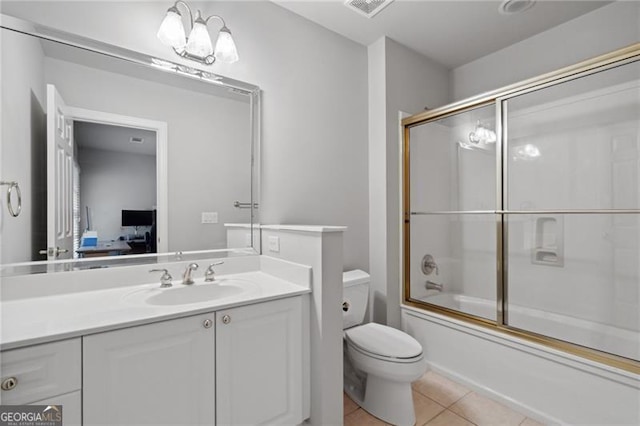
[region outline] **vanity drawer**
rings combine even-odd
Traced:
[[[81,342],[79,338],[18,349],[0,352],[0,382],[2,386],[0,393],[0,404],[25,404],[81,389]]]
[[[33,402],[32,405],[62,405],[62,426],[82,426],[81,415],[81,391],[78,390],[71,393],[47,398],[43,400]]]

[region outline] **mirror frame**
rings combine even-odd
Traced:
[[[0,13],[0,28],[20,33],[41,39],[60,43],[145,67],[154,72],[171,72],[184,78],[190,78],[230,90],[236,93],[248,96],[250,107],[251,168],[250,185],[250,228],[252,244],[251,248],[233,249],[219,249],[165,253],[158,253],[123,256],[109,256],[92,258],[46,261],[32,261],[0,265],[0,277],[88,269],[95,269],[204,259],[219,257],[241,256],[260,254],[262,248],[253,246],[255,240],[253,233],[259,231],[257,210],[260,202],[261,128],[261,90],[259,86],[219,75],[197,66],[193,67],[102,42]]]

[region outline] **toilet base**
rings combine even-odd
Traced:
[[[398,426],[413,426],[416,422],[411,383],[407,382],[396,382],[374,376],[370,374],[367,377],[365,395],[361,407],[376,417],[388,423]]]

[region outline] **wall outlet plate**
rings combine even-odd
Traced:
[[[280,244],[279,237],[275,236],[269,236],[268,241],[268,247],[269,251],[277,253],[280,252]]]
[[[202,212],[201,215],[201,220],[202,224],[214,224],[218,223],[218,213],[216,212]]]

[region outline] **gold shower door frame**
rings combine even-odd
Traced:
[[[595,213],[618,214],[640,214],[640,210],[586,210],[522,211],[506,210],[507,163],[508,159],[506,154],[507,130],[503,125],[506,118],[506,101],[514,97],[640,60],[640,42],[632,45],[580,63],[458,102],[411,116],[402,120],[403,131],[402,156],[402,242],[403,258],[402,263],[403,305],[430,311],[497,331],[512,336],[520,338],[640,375],[640,362],[627,358],[575,344],[508,325],[507,292],[507,252],[508,232],[506,220],[507,215],[549,213],[558,214]],[[478,108],[494,104],[496,112],[496,209],[492,211],[465,211],[437,212],[437,214],[486,214],[496,216],[496,265],[497,275],[496,290],[497,294],[496,321],[483,318],[448,308],[411,298],[410,289],[410,228],[412,215],[410,201],[410,128]]]

